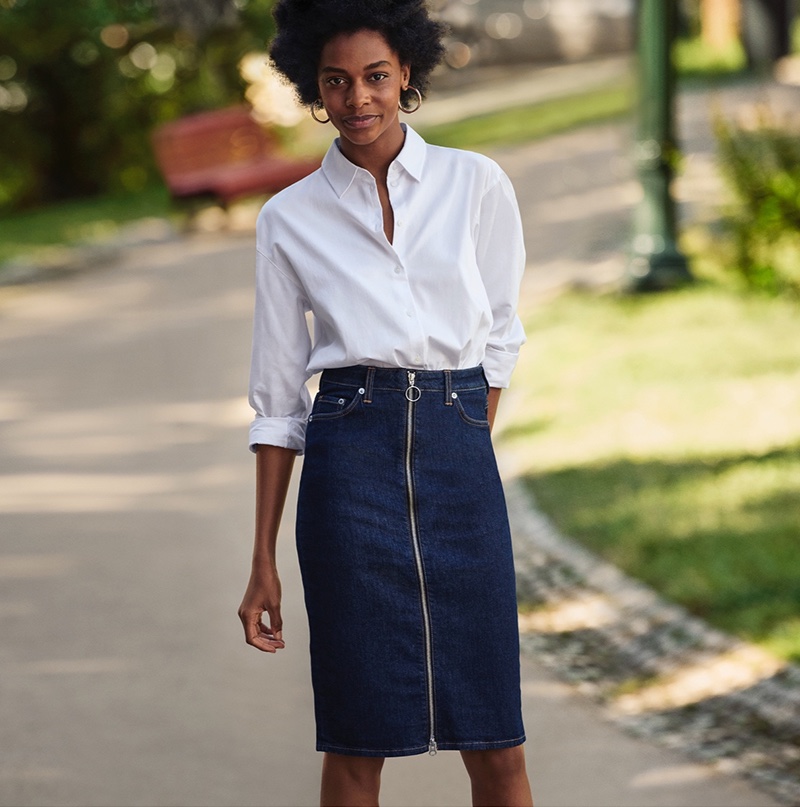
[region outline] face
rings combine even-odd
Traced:
[[[410,76],[409,65],[401,65],[397,55],[380,33],[370,30],[363,30],[349,34],[340,34],[328,41],[322,50],[318,74],[320,97],[330,120],[342,136],[341,145],[345,153],[354,147],[368,146],[382,141],[403,140],[398,118],[398,104],[401,91],[407,89]]]

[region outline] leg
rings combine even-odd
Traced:
[[[474,807],[532,807],[531,791],[526,772],[523,746],[519,745],[511,748],[479,751],[462,751],[461,755],[471,781],[472,791],[472,799]]]
[[[325,753],[323,761],[321,791],[321,807],[377,807],[379,796],[381,771],[385,760],[379,757],[364,757]]]

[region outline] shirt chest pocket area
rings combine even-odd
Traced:
[[[363,397],[362,389],[344,388],[342,389],[326,390],[318,392],[315,398],[309,418],[309,422],[341,418],[353,412],[359,405]]]

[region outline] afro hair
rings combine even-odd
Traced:
[[[277,25],[277,33],[269,49],[273,66],[293,84],[301,103],[312,106],[319,96],[317,73],[321,52],[325,44],[336,35],[367,29],[380,32],[398,56],[401,63],[411,65],[410,84],[424,96],[427,90],[431,72],[442,59],[444,52],[442,41],[445,30],[444,25],[431,19],[424,0],[278,0],[273,12]],[[406,104],[414,95],[413,91],[407,91],[402,100]]]

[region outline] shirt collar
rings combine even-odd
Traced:
[[[340,138],[336,138],[331,145],[322,162],[322,170],[337,194],[341,198],[352,184],[358,173],[366,171],[348,160],[341,152],[339,148]],[[406,135],[404,145],[394,162],[398,163],[415,181],[420,181],[422,177],[426,154],[426,142],[411,127],[404,123],[402,125]]]

